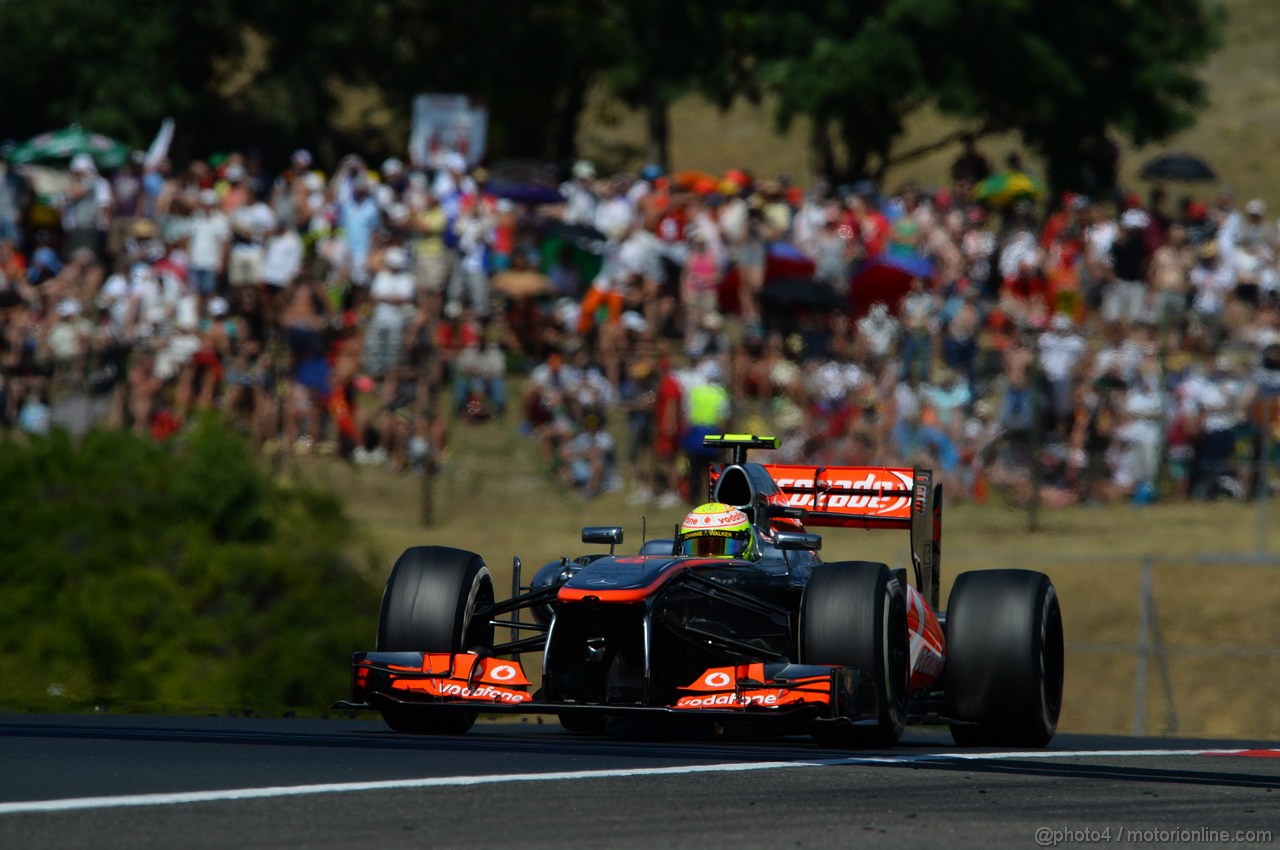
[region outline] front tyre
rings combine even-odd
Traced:
[[[949,718],[965,722],[951,725],[952,738],[960,746],[1008,746],[1032,748],[1045,746],[1055,734],[1062,703],[1064,671],[1064,643],[1062,618],[1057,593],[1046,575],[1028,570],[993,570],[962,573],[957,578],[950,595],[946,619],[947,661],[943,676]]]
[[[406,549],[393,567],[385,588],[379,617],[376,647],[378,651],[448,652],[455,653],[493,646],[493,627],[486,618],[475,616],[476,611],[494,603],[493,583],[485,562],[475,553],[449,547],[428,546]],[[474,724],[478,712],[466,709],[435,709],[428,712],[397,707],[382,710],[384,721],[395,731],[419,734],[463,734]]]
[[[906,724],[910,662],[905,590],[886,565],[867,562],[839,562],[816,566],[802,596],[800,616],[800,662],[857,668],[862,675],[870,677],[878,693],[878,714],[874,727],[817,726],[813,737],[822,743],[876,747],[890,747],[900,739]]]

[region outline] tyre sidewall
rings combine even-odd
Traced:
[[[825,664],[856,668],[872,677],[879,697],[878,728],[874,743],[886,745],[896,742],[905,728],[907,691],[910,669],[905,593],[900,582],[885,565],[868,562],[837,562],[816,566],[802,598],[800,617],[800,656],[802,663]],[[898,653],[894,661],[889,656],[894,652]]]
[[[1046,575],[1026,570],[995,570],[964,573],[957,577],[949,600],[946,623],[948,661],[943,676],[949,718],[979,725],[952,727],[958,742],[1044,746],[1055,734],[1062,701],[1063,648],[1061,611],[1056,591]]]
[[[479,603],[494,601],[491,575],[480,556],[468,551],[447,547],[427,546],[410,548],[403,553],[393,568],[384,591],[378,624],[377,647],[379,651],[459,652],[472,648],[492,645],[492,626],[473,620],[472,615]]]

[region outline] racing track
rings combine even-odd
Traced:
[[[614,847],[625,848],[818,847],[1036,847],[1038,830],[1095,830],[1060,836],[1062,846],[1111,829],[1111,844],[1137,846],[1119,830],[1269,830],[1280,839],[1280,744],[1060,736],[1049,749],[1034,754],[956,749],[944,733],[914,731],[893,751],[853,753],[821,748],[804,739],[731,741],[592,738],[569,735],[550,725],[481,723],[465,738],[418,738],[391,733],[375,720],[279,720],[169,717],[0,715],[0,848],[351,848]],[[1205,750],[1253,750],[1218,755]]]

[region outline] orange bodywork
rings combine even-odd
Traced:
[[[945,660],[945,636],[936,615],[916,588],[908,585],[906,589],[907,601],[907,619],[910,648],[911,672],[909,690],[913,691],[933,681],[941,674]]]
[[[392,689],[418,692],[438,697],[490,703],[516,704],[531,701],[531,696],[524,690],[530,683],[518,661],[490,657],[482,658],[472,653],[453,654],[447,653],[425,653],[422,668],[400,668],[407,672],[432,674],[429,678],[406,678],[394,680],[391,684]]]
[[[911,468],[851,467],[822,467],[810,465],[763,464],[781,492],[770,499],[773,503],[806,510],[804,525],[880,528],[899,528],[909,525],[912,515],[914,474]]]
[[[709,669],[691,684],[679,689],[696,693],[679,698],[673,707],[679,709],[741,709],[809,703],[829,704],[830,700],[830,677],[816,676],[786,681],[786,685],[769,687],[770,683],[765,674],[765,664],[757,663]]]

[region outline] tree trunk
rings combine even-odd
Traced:
[[[834,183],[837,177],[834,150],[832,145],[829,120],[824,116],[813,115],[812,120],[810,141],[811,151],[815,171],[822,176],[829,182]]]
[[[659,94],[655,92],[650,94],[646,107],[648,139],[647,146],[648,162],[657,164],[665,173],[669,168],[669,103]]]
[[[551,137],[545,153],[550,155],[550,159],[555,162],[568,162],[576,158],[576,136],[580,116],[585,106],[586,97],[589,79],[587,74],[576,70],[569,73],[560,94],[556,98],[555,114],[551,123]]]

